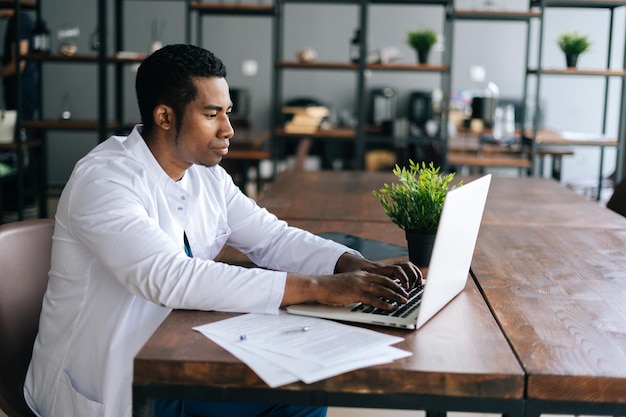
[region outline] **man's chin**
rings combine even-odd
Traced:
[[[221,157],[216,161],[212,163],[207,163],[205,162],[198,165],[200,165],[209,168],[219,165],[222,162],[223,158]]]

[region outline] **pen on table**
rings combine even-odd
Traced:
[[[259,333],[257,332],[249,334],[243,334],[239,336],[239,340],[242,341],[248,340],[257,336],[263,336],[278,335],[294,333],[298,333],[310,331],[313,328],[310,326],[303,326],[296,328],[273,332],[266,332],[268,333],[261,332]]]

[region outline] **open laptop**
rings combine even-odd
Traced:
[[[287,307],[288,313],[331,319],[411,329],[417,329],[423,325],[464,289],[467,280],[491,179],[489,174],[448,192],[444,204],[429,265],[426,285],[410,297],[409,303],[398,307],[406,309],[404,316],[396,316],[386,313],[382,314],[371,307],[360,304],[353,304],[346,306],[331,306],[316,304],[300,304]]]

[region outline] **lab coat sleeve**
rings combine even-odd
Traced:
[[[142,180],[141,173],[130,171],[123,166],[104,170],[97,164],[91,164],[74,173],[68,185],[72,191],[66,207],[59,208],[68,212],[69,223],[57,225],[66,229],[79,246],[93,255],[95,264],[92,268],[101,268],[106,271],[102,279],[115,279],[129,291],[162,306],[173,308],[266,313],[277,313],[282,298],[287,273],[260,269],[248,269],[207,260],[187,257],[182,250],[182,243],[174,240],[158,221],[159,215],[158,211],[166,203],[154,204],[156,189],[149,189],[151,182]]]
[[[244,195],[230,181],[230,186],[226,187],[225,195],[229,196],[228,206],[229,222],[232,232],[228,243],[243,252],[257,265],[270,269],[314,275],[323,275],[332,274],[340,256],[347,252],[361,256],[359,252],[340,244],[313,234],[307,231],[292,227],[252,201]]]

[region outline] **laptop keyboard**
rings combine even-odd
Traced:
[[[360,303],[353,307],[350,311],[359,311],[364,313],[375,314],[397,317],[406,317],[419,307],[424,289],[424,285],[417,285],[410,290],[408,300],[406,304],[397,305],[395,309],[391,310],[383,310],[366,304]]]

